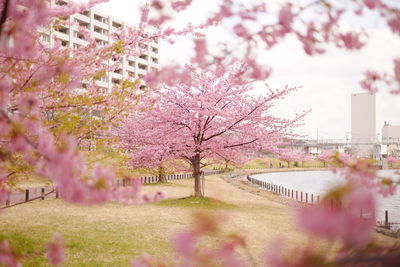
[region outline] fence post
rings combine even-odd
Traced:
[[[296,189],[296,201],[298,201],[298,191]]]
[[[56,193],[55,197],[58,198],[59,198],[59,194],[57,186],[55,189],[55,195]]]
[[[319,204],[320,200],[320,196],[318,194],[317,199],[317,204]]]
[[[301,194],[299,195],[301,195],[300,200],[301,198],[301,202],[303,202],[303,192],[301,190]]]
[[[304,202],[308,203],[308,193],[305,194],[306,198],[306,201]]]
[[[25,202],[28,202],[29,200],[29,189],[26,189],[25,192]]]
[[[44,197],[45,192],[45,188],[42,187],[41,190],[41,200],[44,200],[45,196]]]
[[[291,191],[291,197],[293,200],[293,188]]]
[[[314,204],[313,194],[311,194],[311,204]]]
[[[385,210],[385,227],[389,227],[388,212],[389,211]]]

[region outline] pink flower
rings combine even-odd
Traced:
[[[3,266],[3,265],[9,267],[18,267],[22,266],[18,261],[18,259],[14,253],[7,240],[4,240],[0,242],[0,265]]]
[[[15,135],[17,136],[12,137],[10,144],[9,142],[9,147],[10,151],[15,152],[25,152],[29,149],[29,145],[26,141],[23,136],[19,135]]]
[[[394,59],[394,75],[395,79],[399,84],[400,86],[400,58],[396,58],[398,59]]]
[[[380,7],[381,1],[379,0],[364,0],[364,4],[370,9],[374,9],[378,7],[379,5]]]
[[[294,14],[293,16],[292,8],[292,4],[290,3],[288,3],[282,7],[279,12],[279,23],[282,27],[282,31],[283,33],[287,33],[291,31],[291,27],[293,20]]]
[[[182,1],[178,1],[172,2],[171,7],[172,5],[172,7],[175,11],[179,12],[187,8],[192,2],[192,0],[184,0]]]
[[[351,50],[354,49],[359,49],[361,48],[366,44],[362,42],[360,40],[360,34],[351,32],[348,33],[339,35],[339,38],[343,43],[346,48]]]
[[[400,12],[393,17],[394,18],[389,19],[387,23],[388,23],[388,25],[394,33],[400,34]]]
[[[53,237],[52,241],[46,244],[46,255],[48,260],[50,264],[55,265],[60,265],[64,263],[65,259],[65,254],[64,249],[65,241],[61,234],[57,233],[53,235]]]
[[[174,246],[176,251],[182,256],[187,259],[193,257],[195,252],[195,248],[197,240],[197,236],[196,232],[190,231],[186,232],[183,232],[178,234],[173,238],[172,242]]]
[[[151,262],[151,258],[147,254],[143,254],[141,258],[132,260],[131,263],[131,267],[150,267],[152,266]]]
[[[248,59],[247,61],[247,65],[248,65],[250,69],[249,73],[249,77],[252,79],[259,80],[266,80],[270,75],[272,71],[273,70],[269,67],[259,65],[254,59]]]
[[[237,36],[238,36],[245,39],[249,39],[250,35],[248,32],[248,31],[242,24],[238,24],[234,26],[233,30]]]
[[[346,245],[358,247],[364,245],[370,240],[373,226],[375,222],[374,216],[375,200],[370,190],[358,186],[358,188],[352,188],[350,192],[346,194],[340,199],[341,201],[340,207],[337,207],[338,203],[334,203],[334,207],[332,209],[330,199],[328,199],[318,206],[314,206],[299,210],[297,218],[300,226],[301,227],[313,235],[325,238],[332,241],[339,239]],[[360,219],[360,212],[362,211],[368,213],[372,217],[368,220]]]
[[[394,180],[390,178],[380,178],[382,179],[377,179],[376,186],[377,192],[381,195],[385,197],[395,194],[397,187],[396,183],[392,181]]]
[[[8,75],[4,75],[0,81],[0,108],[4,110],[6,110],[8,106],[10,99],[10,97],[9,93],[12,87],[12,80]]]
[[[268,266],[280,267],[284,267],[288,266],[283,254],[284,244],[284,240],[283,240],[279,238],[275,238],[271,243],[265,254],[266,264]]]
[[[143,6],[141,10],[141,23],[144,23],[148,21],[149,9],[148,4],[144,6]]]
[[[205,39],[203,38],[199,38],[194,40],[195,56],[192,60],[200,65],[205,64],[206,62],[205,58],[208,53],[207,47],[207,43]]]
[[[360,84],[363,89],[365,89],[371,93],[376,93],[378,90],[376,84],[376,82],[382,79],[382,76],[378,73],[375,71],[373,71],[369,70],[371,71],[367,71],[364,73],[365,77],[364,80],[361,81]]]

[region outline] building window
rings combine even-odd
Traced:
[[[66,47],[70,46],[69,45],[69,42],[64,40],[58,39],[56,39],[56,42],[60,42],[61,46]]]
[[[78,49],[82,46],[81,45],[74,43],[73,45],[73,49]]]
[[[148,58],[147,55],[143,54],[142,54],[138,57],[145,60],[149,59]]]
[[[67,1],[63,0],[56,0],[55,3],[55,4],[59,6],[63,6],[68,4]]]
[[[131,60],[128,60],[128,65],[132,67],[135,67],[135,62]]]
[[[78,32],[79,31],[74,31],[74,37],[81,39],[85,40],[84,39],[84,35]]]
[[[67,34],[69,33],[69,29],[63,26],[57,26],[59,27],[55,27],[55,31],[62,33]]]
[[[83,28],[89,29],[89,23],[76,19],[75,18],[75,23],[79,25],[81,27],[85,27]]]
[[[95,39],[96,43],[101,46],[105,46],[109,44],[107,43],[109,42],[105,41],[99,39]]]
[[[95,26],[94,29],[95,32],[103,35],[108,35],[108,31],[97,26]]]
[[[89,13],[90,14],[88,10],[86,10],[79,13],[80,14],[84,16],[89,17]]]
[[[52,110],[47,110],[45,111],[46,115],[46,119],[49,120],[54,120],[54,118],[55,112]]]
[[[94,15],[94,19],[105,24],[108,24],[108,19],[96,14]]]
[[[41,41],[46,42],[50,42],[50,36],[46,34],[43,34],[40,36],[41,40]]]
[[[113,20],[112,25],[113,27],[117,29],[121,29],[122,28],[122,24],[119,23],[114,21]]]
[[[151,48],[152,52],[157,54],[158,53],[158,49],[154,47]]]
[[[118,79],[113,78],[112,81],[113,84],[118,85],[119,85],[121,81]]]
[[[146,70],[147,68],[147,66],[143,64],[138,64],[139,69]]]
[[[158,63],[158,59],[154,57],[151,58],[152,62],[157,64]]]

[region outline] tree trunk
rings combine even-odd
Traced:
[[[192,164],[194,181],[194,196],[196,197],[200,197],[202,196],[201,183],[200,161],[200,155],[198,154],[196,154],[193,158]]]
[[[163,183],[166,182],[165,168],[162,166],[161,165],[158,169],[158,181]]]

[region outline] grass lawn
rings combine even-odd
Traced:
[[[280,160],[281,159],[266,157],[262,157],[264,158],[255,158],[247,162],[240,167],[243,169],[262,169],[271,168],[271,164],[272,164],[272,168],[279,168],[280,164],[286,168],[288,168],[288,162]],[[297,168],[295,167],[304,168],[323,168],[324,164],[321,162],[317,160],[308,160],[310,161],[300,162],[290,161],[290,168]]]
[[[278,235],[289,240],[288,245],[298,245],[311,241],[300,231],[294,225],[290,208],[281,204],[239,189],[225,182],[217,176],[207,176],[206,181],[206,194],[208,198],[202,199],[188,197],[192,192],[193,180],[183,180],[143,187],[145,191],[164,190],[168,195],[169,199],[156,203],[138,206],[125,206],[117,204],[108,204],[100,206],[83,207],[66,203],[58,199],[40,200],[6,209],[0,214],[1,238],[6,238],[20,253],[24,266],[46,266],[46,261],[44,255],[44,245],[52,236],[56,232],[60,232],[66,240],[67,256],[66,266],[127,266],[132,258],[139,256],[145,252],[153,256],[160,257],[173,253],[168,243],[173,234],[192,225],[192,214],[200,209],[222,214],[229,219],[222,225],[225,233],[238,233],[246,237],[248,251],[256,261],[257,265],[261,265],[263,253],[267,247],[268,243]]]

